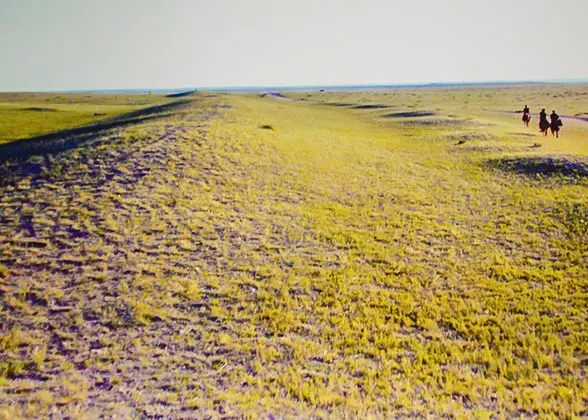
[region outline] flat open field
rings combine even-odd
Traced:
[[[588,121],[588,85],[527,85],[286,94],[290,99],[253,95],[199,94],[120,120],[126,123],[78,133],[49,136],[31,145],[11,143],[0,149],[0,417],[168,417],[379,418],[398,416],[519,417],[586,417],[588,348]],[[559,139],[539,136],[536,117],[526,129],[515,112],[526,104],[568,116]]]
[[[68,93],[59,94],[41,93],[0,93],[0,145],[6,143],[75,127],[106,120],[113,117],[149,106],[170,102],[170,99],[162,95],[141,95],[109,94],[99,95]]]

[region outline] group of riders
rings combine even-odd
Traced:
[[[550,121],[547,120],[547,116],[544,107],[539,114],[539,129],[546,137],[547,133],[547,129],[551,129],[552,134],[557,138],[559,137],[558,133],[563,124],[558,114],[557,115],[554,109],[549,116]],[[524,106],[522,120],[527,127],[531,120],[530,111],[527,105]]]

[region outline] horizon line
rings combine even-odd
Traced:
[[[0,93],[107,93],[111,92],[115,93],[149,93],[154,92],[159,93],[170,92],[168,93],[195,91],[221,91],[225,92],[238,91],[278,90],[282,89],[293,90],[327,89],[340,88],[352,89],[363,88],[391,88],[414,87],[437,87],[460,86],[506,85],[527,84],[563,84],[588,83],[588,78],[576,79],[540,79],[518,80],[496,80],[474,81],[465,81],[402,83],[369,83],[347,84],[335,84],[297,85],[293,84],[277,85],[239,85],[182,87],[170,88],[112,88],[49,90],[12,90],[0,91]]]

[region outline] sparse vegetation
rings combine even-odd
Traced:
[[[379,92],[304,92],[305,102],[292,102],[256,95],[197,95],[161,116],[132,125],[107,127],[89,142],[0,164],[0,414],[12,417],[49,416],[205,417],[209,416],[342,417],[444,416],[471,417],[586,417],[587,306],[585,292],[588,269],[586,145],[577,139],[585,139],[588,125],[568,124],[559,140],[545,139],[540,149],[530,148],[535,142],[515,116],[476,109],[482,103],[500,108],[516,93],[498,87],[486,90],[406,90]],[[435,109],[435,117],[382,118],[390,109],[355,105],[389,105],[402,112]],[[586,109],[586,96],[570,96],[570,109]],[[259,130],[269,121],[280,130]]]

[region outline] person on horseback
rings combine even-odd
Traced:
[[[557,139],[558,137],[558,133],[560,129],[560,127],[564,125],[563,124],[558,114],[556,114],[555,110],[552,110],[552,112],[550,115],[550,119],[551,121],[550,126],[552,134],[556,136]]]
[[[543,108],[540,113],[539,115],[540,119],[539,124],[540,131],[546,135],[547,135],[547,130],[549,129],[550,125],[550,124],[547,120],[547,115],[544,108]]]
[[[550,115],[550,119],[552,124],[556,124],[558,122],[559,118],[558,114],[556,114],[555,110],[552,110],[552,113]]]
[[[530,111],[527,105],[524,106],[522,120],[527,127],[531,119],[530,116]]]

